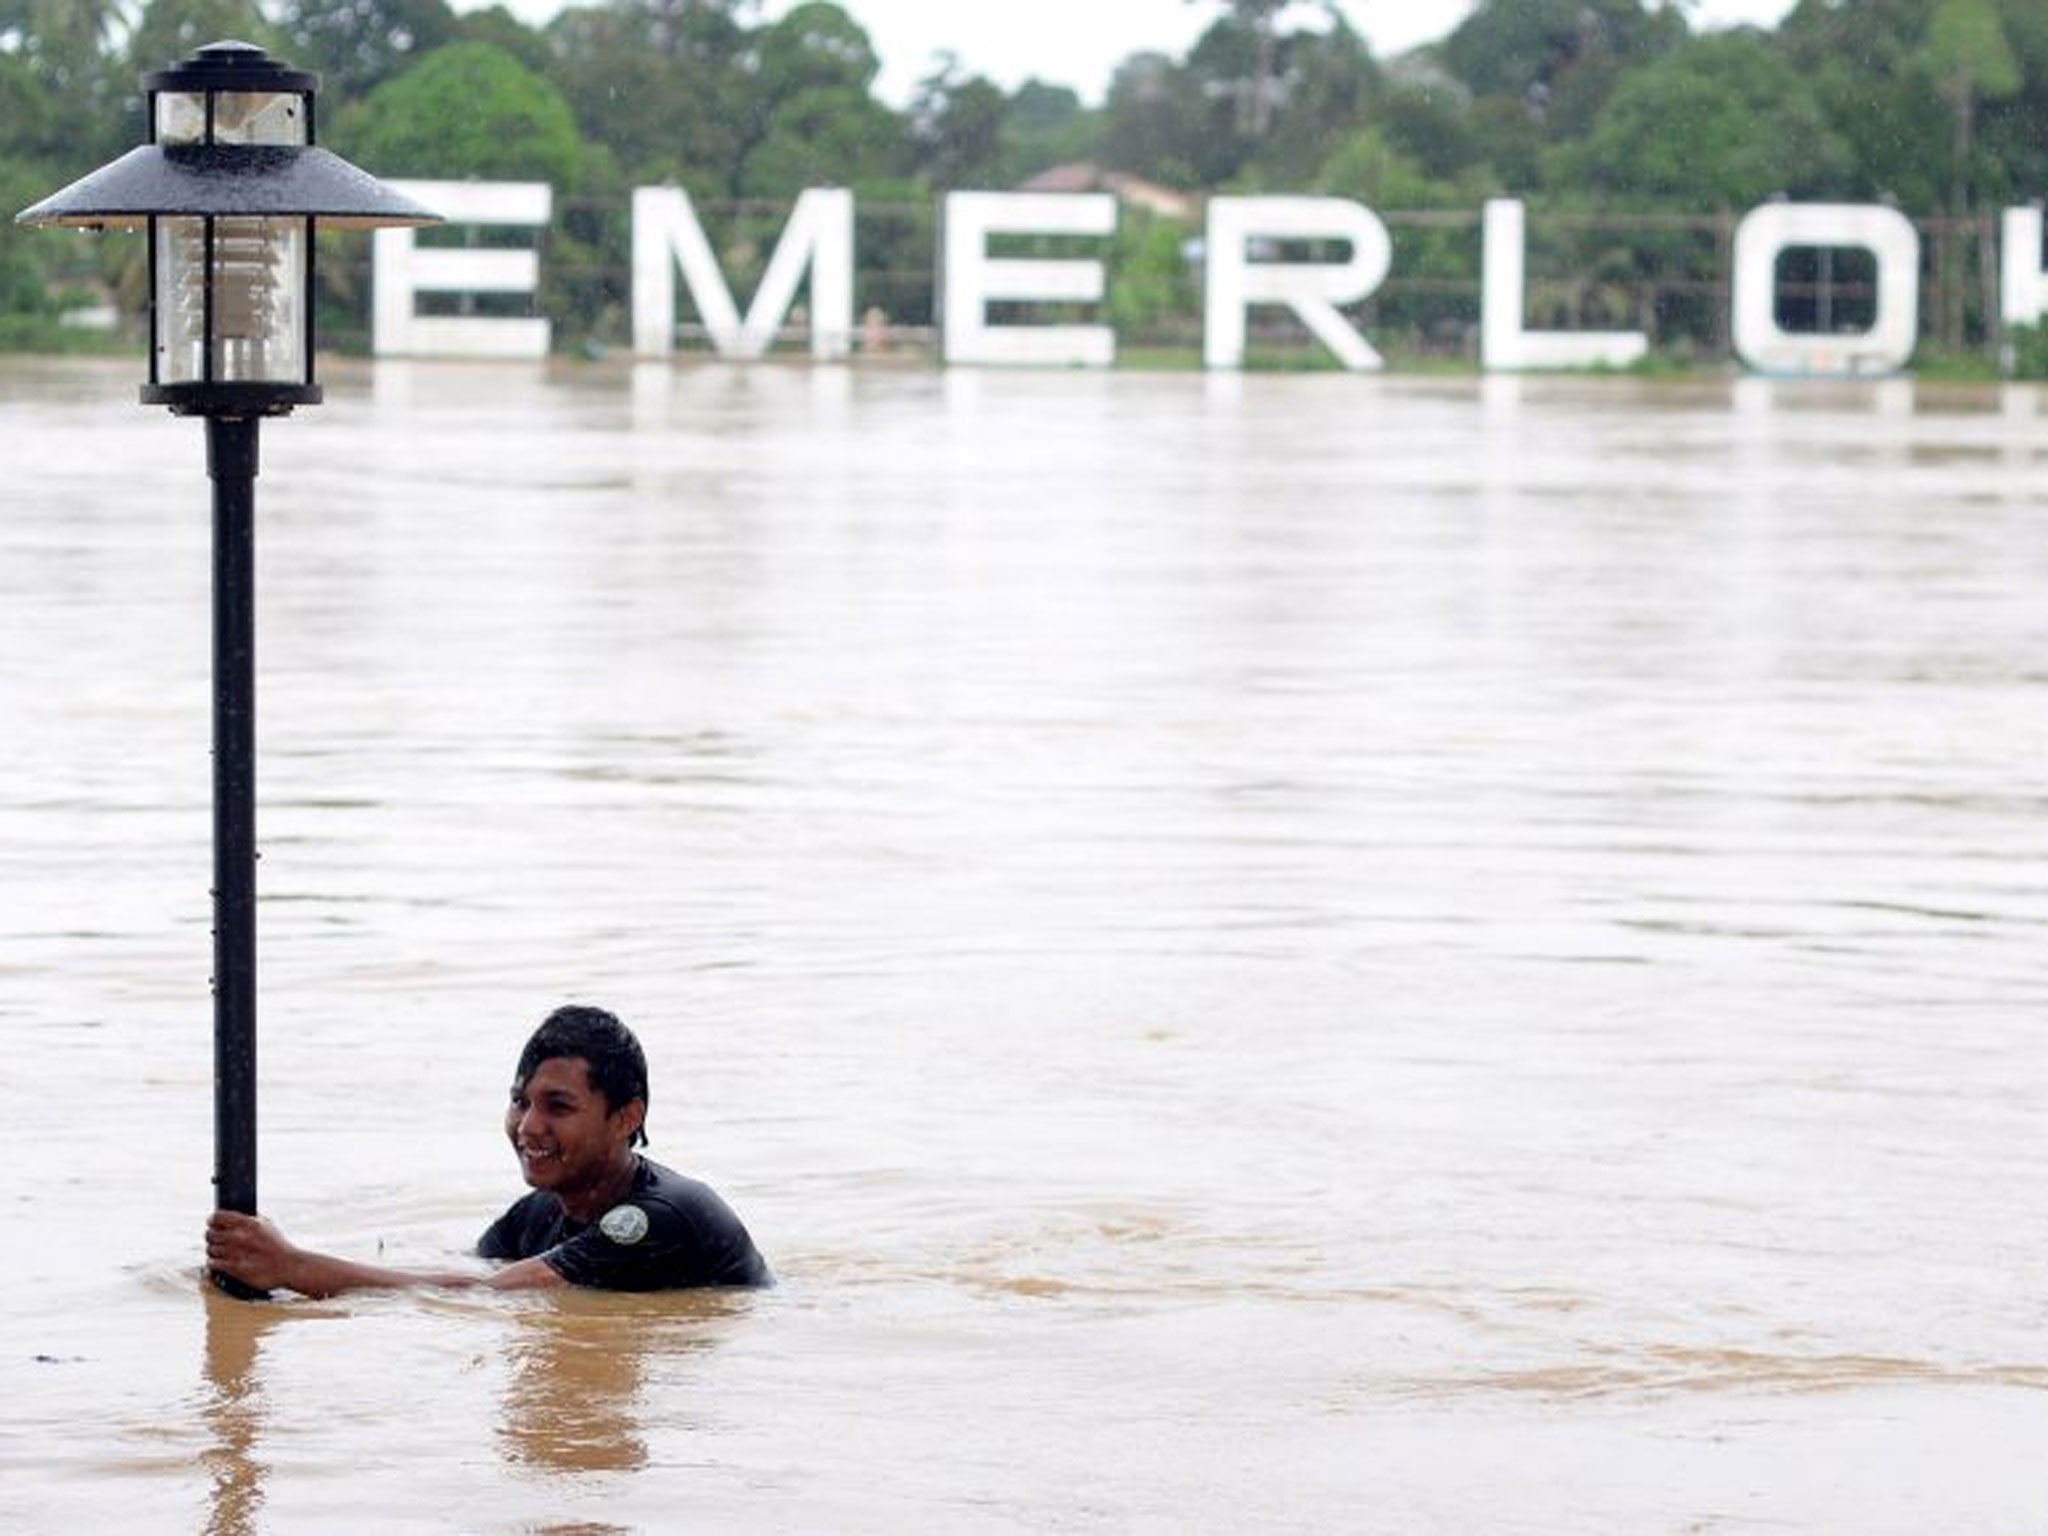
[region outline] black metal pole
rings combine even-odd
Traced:
[[[257,1212],[256,1065],[254,626],[254,483],[258,469],[258,417],[206,417],[208,473],[213,483],[213,657],[215,1192],[218,1208],[247,1213]],[[230,1294],[253,1300],[265,1294],[217,1271],[213,1281]]]

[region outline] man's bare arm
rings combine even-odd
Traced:
[[[206,1236],[208,1264],[260,1290],[285,1289],[318,1299],[356,1290],[428,1287],[516,1290],[558,1288],[568,1283],[540,1257],[521,1260],[487,1275],[460,1271],[414,1271],[369,1265],[299,1247],[265,1218],[219,1210],[209,1219]]]

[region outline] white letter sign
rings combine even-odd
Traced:
[[[2001,317],[2006,326],[2038,324],[2048,307],[2048,283],[2042,271],[2043,211],[2039,206],[2005,209],[2002,220]]]
[[[723,356],[750,359],[765,355],[792,306],[804,271],[809,268],[811,353],[818,360],[842,358],[850,351],[854,308],[854,197],[845,189],[808,189],[800,195],[745,317],[741,316],[686,192],[674,187],[636,188],[632,201],[634,351],[643,356],[664,356],[672,350],[675,330],[674,272],[679,266],[714,349]]]
[[[379,228],[373,236],[374,311],[373,350],[377,356],[544,358],[549,351],[550,327],[546,319],[417,315],[416,298],[419,293],[534,293],[538,285],[538,253],[532,249],[420,248],[412,228]],[[450,224],[545,226],[551,215],[552,191],[546,183],[391,181],[393,189],[442,212]]]
[[[1879,205],[1841,205],[1774,203],[1752,210],[1738,227],[1734,248],[1733,340],[1737,352],[1750,367],[1768,373],[1845,377],[1897,371],[1909,362],[1917,340],[1920,246],[1913,224],[1897,210]],[[1867,330],[1844,334],[1792,333],[1781,329],[1776,318],[1777,260],[1784,250],[1799,247],[1868,249],[1877,261],[1877,303],[1873,323]]]
[[[1367,297],[1383,283],[1391,264],[1391,243],[1382,220],[1362,205],[1338,199],[1300,197],[1242,198],[1216,197],[1209,202],[1206,242],[1204,360],[1206,368],[1241,368],[1245,351],[1247,307],[1258,302],[1287,306],[1350,370],[1363,371],[1381,368],[1381,357],[1340,314],[1337,306]],[[1328,240],[1349,242],[1350,258],[1342,263],[1252,262],[1253,244],[1283,240]]]
[[[1115,335],[1108,327],[1071,325],[999,326],[988,323],[986,306],[991,302],[1099,302],[1105,293],[1105,268],[1099,260],[998,259],[987,255],[987,239],[994,234],[1108,236],[1116,231],[1117,207],[1113,194],[1024,194],[957,192],[946,196],[943,212],[943,330],[945,362],[967,364],[1024,364],[1106,367],[1114,363]]]
[[[1493,198],[1484,204],[1483,246],[1482,363],[1488,371],[1516,371],[1600,366],[1623,367],[1646,355],[1649,338],[1641,332],[1534,332],[1523,329],[1525,306],[1525,212],[1521,200]]]

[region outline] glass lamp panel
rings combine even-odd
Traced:
[[[161,217],[153,220],[156,287],[154,302],[155,381],[160,384],[199,382],[203,376],[204,320],[204,219]]]
[[[162,145],[196,144],[203,141],[205,132],[205,101],[203,93],[183,93],[165,92],[157,94],[155,101],[154,128],[155,142]]]
[[[304,336],[305,223],[303,219],[218,217],[214,224],[214,381],[298,383],[305,379]]]
[[[166,218],[157,220],[157,383],[164,384],[203,382],[306,383],[305,328],[305,219],[219,216],[213,220],[211,374],[204,367],[207,320],[206,219]]]
[[[307,143],[306,98],[297,93],[264,93],[222,92],[215,95],[215,142],[223,144],[300,145]]]

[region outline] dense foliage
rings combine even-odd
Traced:
[[[1200,0],[1214,20],[1183,57],[1150,50],[1125,59],[1096,107],[1065,86],[1032,80],[1009,92],[942,54],[901,110],[876,98],[877,56],[851,1],[809,0],[768,21],[753,0],[584,0],[536,30],[501,8],[458,14],[443,0],[0,0],[0,190],[18,204],[111,156],[139,136],[137,74],[218,35],[244,36],[322,73],[327,141],[392,177],[545,179],[558,189],[546,306],[566,344],[622,340],[629,188],[664,181],[690,189],[741,285],[761,268],[789,202],[807,185],[850,185],[860,197],[861,301],[903,324],[930,321],[936,195],[952,187],[1013,187],[1060,167],[1060,186],[1121,186],[1131,177],[1177,193],[1313,191],[1367,200],[1395,230],[1395,274],[1367,316],[1421,350],[1468,346],[1482,200],[1507,193],[1530,201],[1532,307],[1565,323],[1646,323],[1666,346],[1717,346],[1728,220],[1765,197],[1896,202],[1930,231],[1929,333],[1954,348],[1996,342],[1991,228],[1999,207],[2048,193],[2048,7],[2039,0],[1800,0],[1776,30],[1696,31],[1683,0],[1485,0],[1439,43],[1394,60],[1377,59],[1336,6],[1269,0]],[[0,342],[48,344],[58,311],[88,293],[133,301],[133,252],[0,228]],[[1155,196],[1112,245],[1112,319],[1127,337],[1185,337],[1197,307],[1186,249],[1196,229]],[[361,336],[363,243],[342,242],[326,264],[330,340]]]

